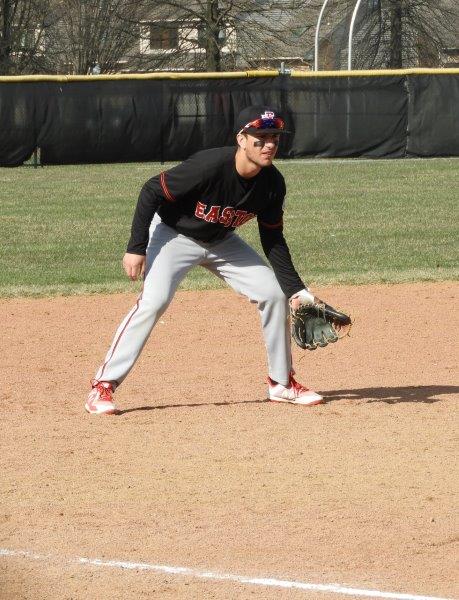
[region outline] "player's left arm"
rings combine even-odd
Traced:
[[[314,297],[310,292],[294,267],[289,248],[283,233],[282,219],[275,224],[259,217],[258,222],[260,240],[265,254],[273,269],[277,279],[285,295],[293,301],[298,297],[302,297],[305,303],[312,302]]]
[[[304,283],[294,267],[289,248],[283,233],[283,208],[285,192],[285,185],[282,178],[277,194],[273,194],[271,201],[257,217],[260,239],[264,252],[274,271],[282,290],[294,305],[301,303],[313,303],[314,296]]]

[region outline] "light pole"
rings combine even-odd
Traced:
[[[349,32],[348,55],[348,71],[352,71],[352,46],[354,25],[359,8],[362,0],[357,0],[354,9],[351,20]],[[350,141],[351,129],[351,78],[348,78],[348,88],[346,96],[346,138],[348,142]]]
[[[314,71],[319,71],[319,32],[322,19],[324,12],[329,0],[324,0],[323,4],[320,11],[317,23],[315,34],[314,59]],[[314,139],[318,138],[318,117],[320,110],[320,101],[317,88],[314,95],[315,102],[314,119],[313,132],[314,130]]]
[[[352,16],[350,26],[349,32],[348,55],[348,71],[352,70],[352,48],[353,34],[354,26],[357,14],[362,0],[357,0]]]
[[[314,71],[318,71],[318,65],[319,43],[319,31],[322,19],[322,17],[329,0],[324,0],[318,19],[316,29],[315,36],[314,59]]]

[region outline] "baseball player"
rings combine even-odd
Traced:
[[[283,232],[283,206],[286,189],[283,177],[273,164],[281,135],[286,133],[284,120],[274,108],[265,106],[250,106],[241,111],[236,120],[236,146],[210,149],[198,152],[180,164],[148,180],[141,190],[133,219],[131,235],[123,261],[124,270],[131,281],[143,276],[143,289],[135,305],[120,324],[106,357],[96,374],[85,407],[90,414],[113,414],[117,412],[113,399],[113,393],[126,377],[140,354],[153,328],[170,303],[180,283],[191,268],[200,264],[225,281],[237,292],[244,295],[258,305],[268,362],[268,400],[304,405],[314,405],[323,402],[322,396],[298,383],[293,376],[289,322],[289,300],[293,308],[318,301],[305,285],[294,268]],[[253,218],[257,219],[261,244],[271,267],[234,231]]]

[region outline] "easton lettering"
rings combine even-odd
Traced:
[[[220,205],[213,205],[208,208],[203,202],[197,202],[195,212],[196,217],[210,223],[219,223],[227,227],[239,227],[254,217],[255,217],[255,214],[242,210],[237,210],[232,207],[226,207],[222,209]]]

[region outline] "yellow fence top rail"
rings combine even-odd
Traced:
[[[183,80],[200,79],[225,79],[263,77],[276,77],[280,75],[279,70],[248,70],[250,71],[226,72],[189,72],[185,73],[173,72],[161,72],[137,74],[133,73],[93,75],[34,75],[0,76],[0,83],[38,82],[42,81],[66,83],[80,81],[109,81],[132,80],[162,80],[179,79]],[[414,68],[410,69],[383,70],[323,71],[300,71],[290,70],[289,75],[295,78],[328,77],[369,77],[392,76],[421,75],[459,75],[459,68],[444,68],[440,69],[424,68]]]
[[[375,70],[354,70],[350,71],[346,70],[334,71],[292,71],[291,76],[299,78],[300,77],[370,77],[393,76],[422,75],[428,75],[432,74],[437,75],[459,75],[459,68],[410,68],[408,69],[397,69]]]
[[[185,80],[194,79],[223,79],[255,77],[273,77],[279,74],[277,70],[271,71],[252,71],[230,72],[191,72],[187,73],[169,72],[162,72],[135,74],[114,74],[92,75],[30,75],[8,76],[0,76],[0,83],[5,82],[38,82],[42,81],[59,82],[63,83],[79,81],[108,81],[131,80],[146,80],[179,79]]]

